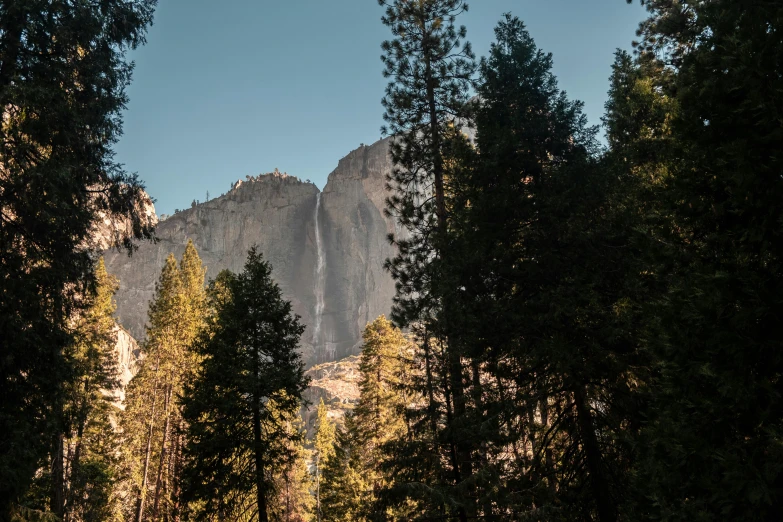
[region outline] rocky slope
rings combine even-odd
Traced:
[[[346,413],[350,413],[358,402],[360,394],[359,386],[361,378],[360,367],[360,356],[352,355],[338,361],[322,363],[309,369],[305,374],[311,379],[310,385],[303,395],[307,405],[302,408],[302,415],[308,434],[308,438],[312,436],[316,426],[317,412],[317,406],[322,398],[327,406],[329,418],[342,427]]]
[[[227,194],[177,213],[157,225],[158,242],[142,244],[133,256],[111,251],[105,252],[106,268],[120,279],[120,289],[116,296],[119,322],[137,339],[143,339],[148,304],[166,256],[171,252],[180,257],[189,239],[193,240],[207,269],[207,278],[214,277],[222,268],[241,272],[248,249],[255,243],[273,267],[273,276],[308,328],[302,338],[302,355],[308,366],[340,359],[359,352],[361,331],[366,323],[381,314],[389,314],[394,293],[394,283],[383,267],[384,260],[395,253],[385,238],[389,232],[395,232],[394,220],[384,217],[385,176],[391,169],[387,139],[368,146],[362,146],[341,160],[330,176],[322,194],[315,185],[278,172],[238,181]]]

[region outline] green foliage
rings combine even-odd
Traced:
[[[126,518],[150,518],[154,520],[171,513],[177,514],[182,508],[181,494],[182,486],[183,448],[187,443],[180,399],[185,383],[191,381],[197,370],[199,358],[191,346],[205,324],[207,307],[204,279],[205,271],[194,245],[189,240],[179,265],[172,253],[168,256],[156,287],[156,293],[150,304],[147,337],[142,350],[144,358],[138,373],[128,386],[126,393],[126,407],[121,419],[124,439],[123,450],[128,479],[125,510]]]
[[[321,479],[324,467],[334,455],[335,451],[336,435],[336,426],[328,417],[328,410],[322,398],[321,397],[317,410],[317,422],[315,435],[313,439],[314,452],[315,478],[316,515],[319,521],[322,517],[320,499],[320,493]]]
[[[328,410],[322,398],[321,397],[317,410],[317,422],[316,431],[313,442],[317,465],[326,463],[334,455],[334,445],[336,437],[336,426],[328,417]]]
[[[92,4],[32,1],[0,4],[0,147],[0,276],[0,330],[14,334],[3,338],[0,422],[0,520],[131,520],[345,521],[454,519],[578,521],[665,520],[778,520],[783,518],[783,413],[779,319],[783,314],[783,170],[780,101],[783,97],[783,7],[772,1],[644,0],[651,17],[640,25],[637,56],[616,53],[605,116],[608,148],[601,150],[579,104],[558,89],[550,55],[538,49],[521,21],[507,14],[496,27],[496,41],[478,69],[456,18],[468,8],[462,0],[379,0],[394,39],[383,44],[385,75],[391,78],[384,101],[393,162],[388,211],[406,231],[395,240],[400,254],[386,264],[397,283],[393,320],[410,329],[412,342],[382,316],[364,328],[359,402],[338,431],[321,400],[314,442],[315,477],[310,476],[299,409],[306,382],[297,346],[303,327],[271,278],[271,268],[253,248],[241,275],[222,271],[204,293],[204,269],[191,242],[179,263],[169,255],[156,288],[141,371],[130,383],[119,432],[113,429],[116,374],[112,296],[118,286],[100,260],[92,279],[84,237],[98,210],[113,214],[138,202],[138,184],[112,164],[108,146],[116,137],[129,71],[123,52],[141,41],[154,1]],[[129,212],[134,236],[148,234],[136,212]],[[478,96],[467,103],[472,81]]]
[[[337,443],[335,447],[335,455],[326,463],[323,473],[323,482],[320,489],[322,520],[329,522],[360,522],[366,520],[365,513],[368,503],[368,498],[372,493],[370,486],[365,475],[366,470],[362,464],[359,453],[360,448],[357,429],[353,418],[349,415],[345,421],[345,426],[337,432]]]
[[[119,385],[115,347],[118,329],[113,318],[115,308],[113,297],[118,287],[117,279],[108,274],[102,258],[97,263],[94,276],[96,283],[93,294],[85,296],[84,309],[72,322],[74,343],[66,349],[65,353],[74,372],[72,381],[65,388],[62,408],[63,420],[63,431],[55,436],[50,461],[38,472],[33,485],[20,503],[27,509],[42,513],[50,512],[55,516],[81,520],[110,520],[110,514],[116,512],[117,502],[113,487],[116,464],[116,437],[110,423],[116,418],[115,393]]]
[[[666,165],[668,175],[658,204],[666,219],[654,232],[666,241],[653,257],[666,285],[666,294],[649,309],[657,321],[648,345],[659,361],[660,376],[652,390],[652,414],[642,433],[638,486],[645,501],[638,510],[644,516],[678,520],[771,520],[783,517],[783,452],[781,448],[783,403],[779,391],[783,362],[777,325],[781,310],[781,237],[783,181],[779,144],[783,132],[778,108],[783,89],[780,68],[783,46],[780,37],[783,9],[777,2],[646,2],[651,17],[640,26],[639,71],[679,108],[670,120],[671,138],[657,159]]]
[[[381,131],[392,136],[390,154],[394,164],[389,180],[391,193],[387,200],[387,213],[395,218],[409,233],[410,238],[392,237],[399,250],[399,255],[387,262],[387,267],[401,287],[395,298],[394,319],[405,325],[419,321],[433,303],[428,302],[431,290],[426,287],[428,279],[426,259],[430,258],[440,245],[435,244],[439,238],[432,238],[432,231],[437,228],[442,232],[446,224],[445,192],[448,140],[453,136],[455,119],[463,115],[471,78],[475,70],[474,56],[469,43],[465,42],[466,28],[455,26],[456,17],[469,9],[464,0],[429,0],[420,2],[378,0],[380,5],[386,7],[382,22],[391,29],[394,39],[382,43],[384,76],[391,79],[383,99],[385,127]]]
[[[472,77],[475,71],[475,60],[469,43],[465,42],[466,29],[455,25],[457,17],[468,10],[467,3],[462,0],[430,0],[411,2],[400,0],[379,0],[379,4],[386,7],[382,22],[390,28],[394,38],[382,44],[385,76],[391,78],[383,102],[387,125],[382,131],[391,135],[390,155],[394,165],[388,180],[391,194],[387,199],[387,214],[395,218],[407,234],[392,238],[399,254],[385,264],[398,286],[391,317],[400,325],[413,328],[419,339],[423,364],[427,369],[423,374],[424,397],[428,403],[426,416],[432,420],[421,425],[431,430],[429,437],[443,440],[443,444],[430,445],[431,455],[424,460],[444,463],[436,467],[437,481],[446,489],[457,488],[447,494],[463,522],[471,515],[470,495],[465,495],[461,483],[471,475],[470,450],[473,440],[464,429],[465,401],[462,379],[462,361],[457,350],[445,349],[455,340],[450,338],[448,302],[443,299],[445,275],[441,261],[448,256],[449,211],[447,199],[455,167],[451,150],[455,142],[465,144],[460,132]]]
[[[639,275],[644,269],[641,252],[649,244],[638,230],[639,212],[628,204],[642,190],[634,176],[618,178],[608,162],[600,162],[595,128],[588,127],[580,102],[572,102],[556,87],[551,56],[538,50],[521,21],[507,14],[496,29],[497,41],[481,64],[476,101],[465,110],[477,132],[473,145],[454,131],[443,144],[447,222],[428,250],[411,257],[403,244],[400,258],[389,265],[398,281],[397,319],[414,317],[419,339],[412,390],[422,400],[408,404],[408,435],[387,444],[395,480],[382,491],[387,506],[417,501],[415,516],[460,518],[545,516],[548,520],[616,520],[620,514],[618,499],[625,498],[633,446],[629,439],[638,429],[641,400],[637,390],[644,381],[649,362],[632,330],[640,315],[640,302],[652,284]],[[421,210],[430,223],[438,223],[437,208]],[[393,157],[400,167],[405,158]]]
[[[312,496],[313,478],[307,468],[308,452],[305,448],[305,433],[299,411],[291,410],[281,416],[280,422],[284,424],[287,434],[287,438],[284,458],[278,459],[272,466],[273,493],[270,498],[269,517],[271,521],[288,522],[309,522],[315,519],[316,499]]]
[[[75,520],[87,522],[118,522],[123,520],[121,512],[121,497],[116,486],[120,479],[121,470],[117,448],[121,441],[112,424],[112,420],[116,419],[117,413],[114,406],[104,402],[93,415],[85,427],[81,443],[83,455],[77,468],[72,468],[69,484],[70,488],[69,501],[66,505],[66,511],[69,520]]]
[[[149,238],[152,230],[143,214],[137,210],[142,198],[142,184],[114,161],[111,148],[121,134],[121,113],[127,101],[125,90],[131,78],[132,64],[126,61],[126,52],[143,42],[147,26],[151,23],[155,0],[88,2],[33,0],[7,0],[0,5],[0,203],[0,332],[0,397],[0,447],[0,517],[9,519],[12,502],[18,499],[49,452],[55,433],[63,431],[62,410],[66,389],[76,378],[64,350],[73,342],[68,323],[80,307],[92,283],[93,255],[87,245],[93,224],[106,216],[128,219],[130,234],[114,238],[130,250],[132,238]]]
[[[538,49],[521,21],[508,15],[496,26],[497,41],[482,64],[475,111],[477,156],[462,173],[454,201],[460,215],[458,253],[451,258],[456,285],[466,290],[452,297],[460,314],[455,322],[463,327],[459,334],[474,362],[473,390],[478,425],[488,425],[485,446],[479,454],[479,501],[486,514],[530,513],[545,507],[552,519],[580,519],[617,520],[616,498],[622,498],[623,477],[615,463],[622,462],[624,449],[616,441],[634,403],[628,396],[628,369],[635,361],[634,341],[628,328],[633,324],[635,288],[627,288],[625,276],[637,269],[625,224],[616,219],[613,197],[618,189],[616,180],[603,170],[596,157],[595,128],[588,127],[581,103],[568,100],[551,73],[552,58]],[[505,463],[503,455],[511,448],[533,448],[527,458]],[[499,492],[492,482],[500,482]]]
[[[282,298],[280,288],[271,280],[271,267],[254,248],[250,250],[243,272],[237,276],[224,272],[211,284],[209,308],[215,311],[215,316],[193,346],[203,361],[195,379],[186,386],[183,401],[189,444],[187,448],[187,499],[196,508],[193,514],[196,520],[214,520],[257,511],[259,520],[268,520],[275,503],[275,469],[279,463],[291,459],[301,434],[291,428],[289,420],[300,408],[301,394],[308,383],[303,374],[303,364],[296,350],[304,326],[291,313],[291,304]]]
[[[405,409],[409,400],[406,377],[412,348],[410,342],[383,315],[365,326],[360,366],[360,398],[353,412],[346,417],[345,426],[338,434],[334,455],[326,463],[322,488],[323,519],[327,521],[349,521],[380,520],[407,516],[409,505],[405,501],[398,505],[377,499],[377,494],[395,480],[387,464],[394,458],[390,453],[390,445],[406,436]]]

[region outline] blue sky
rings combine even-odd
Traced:
[[[207,190],[213,198],[226,191],[234,180],[278,169],[323,186],[339,159],[361,144],[379,140],[383,113],[380,102],[386,82],[382,75],[380,43],[390,35],[380,21],[382,8],[373,0],[161,0],[146,45],[130,55],[136,64],[133,82],[128,91],[130,102],[124,116],[124,135],[115,148],[118,160],[143,179],[159,214],[188,207],[193,199],[204,201]],[[591,124],[600,124],[615,48],[629,49],[645,10],[636,3],[630,6],[623,0],[472,0],[469,12],[461,18],[477,56],[485,55],[493,38],[493,28],[505,11],[522,18],[539,47],[554,55],[554,72],[571,98],[583,100]]]

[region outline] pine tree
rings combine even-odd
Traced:
[[[189,241],[179,265],[172,253],[168,256],[156,288],[156,294],[150,305],[147,338],[143,347],[144,361],[138,375],[131,381],[126,394],[125,429],[128,439],[128,459],[131,470],[135,501],[132,518],[139,522],[146,519],[157,520],[170,513],[177,514],[182,508],[180,498],[183,462],[182,451],[186,442],[179,398],[182,393],[184,384],[192,379],[197,369],[198,359],[190,346],[204,325],[206,310],[206,298],[203,284],[205,272],[192,241]]]
[[[317,411],[317,422],[316,431],[313,442],[314,447],[315,471],[315,483],[316,510],[317,520],[320,522],[321,518],[320,489],[322,471],[334,454],[334,446],[336,442],[336,426],[328,417],[328,410],[321,397]]]
[[[151,227],[138,208],[142,198],[141,183],[114,161],[111,147],[121,134],[121,112],[127,101],[126,91],[133,65],[126,61],[126,52],[142,43],[152,16],[155,0],[130,1],[112,0],[100,4],[41,0],[6,0],[0,6],[0,207],[3,218],[0,222],[0,350],[4,354],[0,368],[0,447],[0,521],[9,519],[11,507],[50,453],[54,434],[63,431],[64,390],[75,381],[64,350],[73,343],[68,322],[77,312],[92,282],[93,256],[87,246],[92,224],[105,216],[129,219],[129,235],[117,239],[130,249],[132,238],[150,237]]]
[[[69,486],[65,520],[89,522],[122,522],[122,498],[116,484],[121,480],[121,468],[117,449],[122,440],[116,432],[114,422],[117,417],[116,406],[105,400],[98,404],[82,431],[81,452],[78,468],[71,467],[68,482]]]
[[[335,463],[328,461],[324,473],[324,520],[371,520],[408,516],[409,503],[392,495],[390,500],[378,501],[378,493],[388,488],[394,480],[395,471],[389,462],[395,460],[392,454],[399,446],[394,443],[407,435],[405,411],[409,401],[406,378],[406,372],[412,350],[410,342],[383,315],[365,326],[360,366],[360,398],[354,410],[347,416],[344,429],[340,432],[334,457]]]
[[[130,443],[128,448],[133,454],[135,489],[135,507],[132,517],[137,522],[144,520],[149,496],[154,495],[154,485],[155,453],[160,452],[168,437],[171,409],[172,387],[179,364],[176,334],[181,323],[183,294],[179,271],[174,255],[169,254],[156,287],[155,296],[150,304],[147,338],[142,352],[145,358],[141,368],[126,392],[126,430],[135,443]]]
[[[646,1],[650,16],[640,27],[639,63],[642,74],[677,108],[667,123],[671,138],[654,158],[666,167],[660,201],[663,223],[653,231],[664,240],[652,254],[667,293],[650,308],[659,323],[647,343],[659,362],[660,375],[651,389],[651,413],[639,443],[643,455],[638,466],[638,488],[646,500],[639,507],[640,516],[673,520],[773,520],[783,517],[783,453],[781,447],[783,408],[779,390],[782,361],[776,325],[781,314],[781,224],[782,166],[778,145],[782,131],[778,108],[783,88],[780,71],[783,42],[780,37],[783,8],[776,2],[684,1],[680,2]]]
[[[100,257],[95,271],[96,289],[90,308],[80,318],[76,327],[76,342],[73,352],[69,356],[79,378],[72,386],[68,396],[69,432],[65,432],[63,453],[67,455],[66,476],[64,483],[68,485],[61,494],[64,501],[63,518],[67,520],[90,518],[94,519],[114,512],[116,501],[110,479],[114,472],[114,449],[109,441],[115,440],[111,424],[116,417],[115,405],[111,402],[115,399],[114,393],[119,386],[117,361],[114,347],[117,341],[117,330],[114,314],[116,308],[113,297],[119,286],[118,280],[106,272],[104,260]],[[97,493],[95,483],[102,483],[101,490]]]
[[[275,522],[309,522],[313,520],[316,506],[311,492],[313,480],[307,465],[308,453],[304,445],[305,437],[304,424],[298,411],[291,410],[287,412],[281,412],[280,422],[283,423],[287,436],[282,439],[284,446],[281,453],[284,457],[273,464],[272,471],[272,489],[274,493],[270,499],[269,513],[270,519]]]
[[[383,103],[388,127],[382,130],[392,136],[391,157],[395,165],[388,181],[392,194],[387,200],[387,210],[407,232],[407,237],[392,237],[400,253],[386,264],[397,283],[393,318],[398,324],[415,328],[421,347],[421,357],[424,361],[428,407],[432,441],[440,441],[431,449],[443,456],[448,464],[438,482],[451,492],[440,492],[455,508],[462,522],[474,514],[470,496],[464,489],[472,472],[470,429],[463,424],[467,409],[458,339],[449,336],[448,302],[443,299],[444,281],[441,261],[448,257],[449,212],[447,206],[450,170],[449,149],[453,140],[464,140],[459,132],[471,79],[475,69],[474,56],[468,43],[464,43],[467,30],[455,26],[456,18],[469,8],[463,0],[425,0],[414,2],[402,0],[379,0],[379,4],[386,7],[382,22],[391,28],[394,39],[383,43],[384,76],[391,78]],[[441,460],[433,454],[432,461]]]
[[[93,293],[85,296],[85,309],[72,321],[74,343],[66,349],[65,354],[74,373],[72,379],[65,391],[63,407],[64,418],[64,430],[56,435],[49,463],[38,478],[36,488],[29,492],[23,503],[27,508],[52,512],[64,520],[79,520],[105,516],[116,511],[117,501],[110,478],[115,472],[114,447],[108,442],[115,439],[110,423],[117,418],[114,393],[119,385],[117,363],[114,348],[117,336],[117,328],[113,315],[116,308],[112,298],[118,287],[118,281],[106,271],[103,259],[99,258],[95,270],[96,285]]]
[[[322,518],[325,522],[363,522],[368,508],[368,497],[373,494],[365,474],[366,470],[360,458],[359,436],[353,416],[348,415],[342,428],[338,429],[334,456],[328,460],[324,468],[320,494]]]
[[[468,371],[466,423],[475,427],[475,437],[482,442],[471,452],[475,481],[473,489],[481,516],[500,519],[545,511],[550,520],[618,520],[618,499],[625,498],[632,447],[625,434],[638,428],[638,388],[648,364],[632,331],[649,284],[638,275],[645,272],[639,253],[647,244],[635,228],[638,220],[632,199],[637,192],[634,179],[621,178],[597,157],[596,129],[588,126],[580,103],[571,101],[558,89],[550,55],[539,50],[521,21],[508,14],[498,25],[489,56],[482,61],[473,112],[476,135],[475,147],[456,144],[449,202],[452,211],[450,255],[443,263],[448,288],[457,289],[443,294],[451,316],[451,339],[459,340]]]
[[[253,247],[242,273],[236,276],[223,272],[213,284],[211,307],[217,312],[209,328],[200,335],[195,347],[203,362],[195,379],[186,387],[183,403],[189,443],[187,448],[188,498],[194,507],[196,520],[212,520],[241,515],[263,522],[270,520],[270,507],[274,505],[274,466],[288,456],[295,435],[282,419],[299,411],[302,392],[307,384],[297,346],[304,328],[291,313],[291,304],[283,299],[279,287],[271,280],[271,267]]]

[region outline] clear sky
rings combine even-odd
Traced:
[[[188,207],[193,199],[203,201],[208,190],[212,198],[226,191],[234,180],[278,169],[323,186],[339,159],[361,144],[379,140],[383,113],[380,102],[387,81],[382,76],[380,43],[390,35],[380,21],[382,10],[375,0],[160,0],[147,45],[131,54],[136,66],[133,82],[129,89],[130,102],[124,116],[124,135],[115,148],[118,160],[143,179],[159,214]],[[628,6],[624,0],[472,0],[469,12],[461,18],[477,56],[485,55],[493,38],[493,28],[505,11],[522,18],[539,47],[554,55],[554,72],[571,98],[583,100],[591,124],[600,124],[615,48],[629,49],[645,10],[637,3]]]

